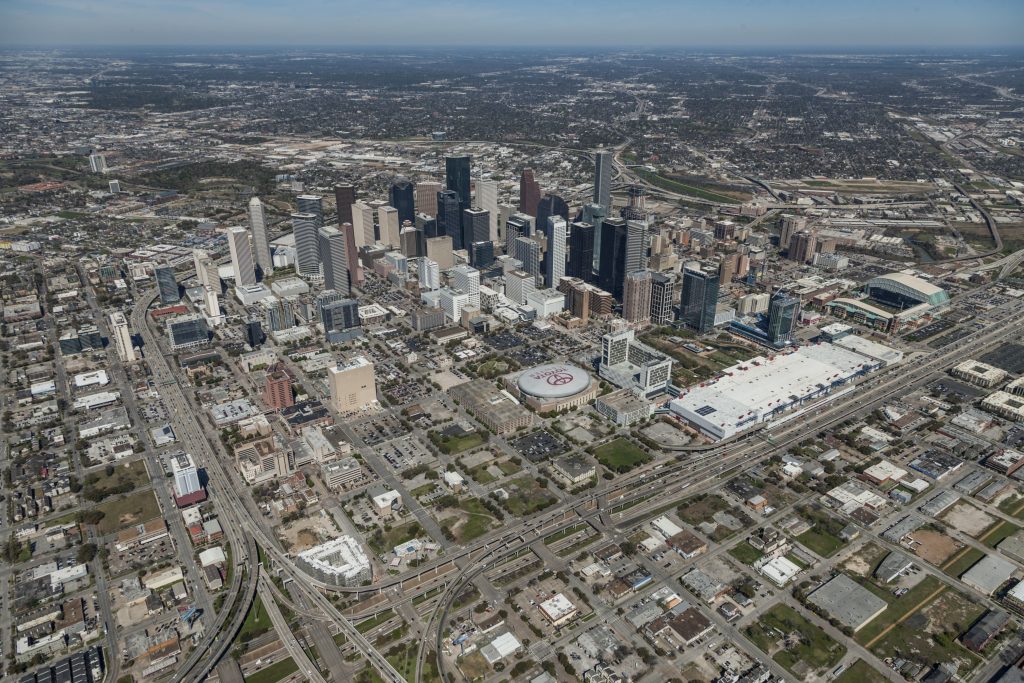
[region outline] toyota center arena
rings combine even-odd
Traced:
[[[596,398],[599,385],[585,370],[574,365],[556,363],[537,366],[505,379],[509,389],[528,405],[539,412],[561,411],[587,404]]]

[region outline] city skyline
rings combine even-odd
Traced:
[[[369,5],[306,0],[299,5],[234,0],[178,3],[69,0],[11,0],[1,11],[0,39],[8,46],[76,46],[311,47],[357,48],[399,46],[406,49],[421,47],[587,47],[599,41],[602,46],[768,48],[819,47],[835,48],[983,46],[987,48],[1024,46],[1019,26],[1024,25],[1024,5],[1008,0],[986,0],[969,4],[943,0],[931,3],[871,1],[853,7],[846,3],[792,1],[700,3],[653,0],[624,4],[600,0],[580,14],[570,2],[526,0],[512,7],[493,2],[470,3],[459,0],[417,7],[390,0]],[[632,25],[637,29],[624,32],[621,27]]]

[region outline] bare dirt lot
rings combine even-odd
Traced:
[[[962,546],[953,539],[941,533],[925,529],[914,531],[910,537],[918,544],[915,552],[917,556],[936,566],[940,566],[950,557],[959,550]]]
[[[972,537],[977,537],[987,529],[995,522],[994,518],[983,511],[965,502],[960,502],[953,506],[943,517],[943,521],[951,527]]]

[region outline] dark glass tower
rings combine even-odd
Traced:
[[[537,206],[536,225],[538,230],[543,231],[547,234],[548,226],[548,218],[554,216],[560,216],[568,223],[568,206],[564,199],[557,195],[547,194],[539,202]]]
[[[767,329],[769,341],[774,345],[782,345],[792,340],[792,335],[798,319],[800,307],[800,299],[791,296],[783,290],[779,290],[771,297],[768,314]]]
[[[403,176],[397,176],[394,180],[390,187],[389,195],[390,205],[398,211],[398,217],[400,225],[407,221],[415,221],[415,186],[409,179]]]
[[[627,240],[628,234],[626,222],[623,218],[605,218],[601,227],[602,232],[600,250],[598,276],[598,285],[607,292],[611,293],[616,300],[621,300],[622,296],[626,271]]]
[[[352,213],[352,206],[355,202],[355,189],[352,185],[342,184],[334,186],[334,191],[336,203],[338,220],[337,221],[339,226],[344,224],[353,222]]]
[[[451,190],[446,190],[438,193],[437,198],[438,207],[437,226],[438,235],[446,235],[452,237],[453,249],[460,249],[464,248],[463,244],[461,223],[462,219],[462,211],[457,193]]]
[[[719,278],[716,271],[709,271],[699,267],[689,266],[684,268],[682,290],[680,304],[680,320],[685,326],[702,334],[709,332],[713,329],[719,288]]]
[[[471,156],[445,157],[446,175],[446,188],[457,193],[463,208],[467,208],[471,206],[470,184]]]
[[[586,222],[578,221],[571,224],[569,243],[568,275],[580,278],[588,282],[593,281],[594,239],[594,226]]]

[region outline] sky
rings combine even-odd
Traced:
[[[1024,0],[605,0],[13,0],[0,0],[0,47],[35,46],[110,46],[301,47],[532,46],[573,47],[665,46],[703,48],[814,47],[1024,47]]]

